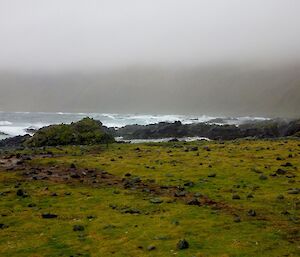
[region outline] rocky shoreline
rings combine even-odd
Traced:
[[[84,118],[83,120],[69,125],[64,124],[58,125],[53,125],[42,128],[35,132],[33,136],[27,135],[8,138],[0,141],[0,148],[12,147],[35,146],[60,145],[71,144],[76,145],[85,144],[110,143],[114,141],[113,137],[125,140],[134,140],[159,139],[172,138],[176,139],[191,138],[206,138],[212,140],[232,140],[240,138],[257,138],[261,139],[268,138],[296,137],[300,138],[300,119],[294,120],[276,119],[260,121],[255,121],[239,125],[223,125],[211,123],[202,123],[184,124],[179,121],[171,123],[167,122],[163,122],[147,125],[128,125],[121,128],[104,127],[101,122],[88,118]]]
[[[201,123],[187,124],[183,124],[179,121],[172,123],[163,122],[149,125],[129,125],[121,128],[115,131],[115,135],[128,140],[133,139],[152,139],[174,137],[174,138],[193,137],[204,137],[213,140],[231,140],[239,138],[251,137],[258,138],[275,138],[291,136],[300,136],[300,120],[293,120],[273,119],[275,120],[260,121],[244,124],[238,126],[234,125],[224,125]]]

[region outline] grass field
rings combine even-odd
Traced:
[[[74,146],[2,152],[0,170],[0,256],[37,256],[163,256],[250,256],[300,256],[300,185],[299,181],[300,153],[300,140],[289,139],[285,140],[243,140],[219,142],[209,141],[201,141],[188,143],[178,142],[147,144],[113,144],[108,146]],[[183,239],[188,242],[189,248],[179,249],[178,242]],[[58,215],[52,218],[43,218],[42,215],[48,213]]]

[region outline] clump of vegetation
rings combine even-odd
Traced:
[[[27,140],[25,143],[26,146],[35,147],[47,146],[66,145],[87,145],[94,144],[105,143],[105,144],[114,142],[114,137],[107,133],[106,132],[101,122],[87,117],[75,123],[67,124],[53,125],[46,127],[42,128],[36,132],[34,136]]]

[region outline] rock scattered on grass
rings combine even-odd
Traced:
[[[240,223],[241,222],[241,218],[239,216],[235,216],[233,220],[235,223]]]
[[[177,249],[181,250],[186,249],[190,248],[189,247],[189,243],[184,239],[182,239],[178,241],[177,245]]]
[[[211,173],[207,175],[209,176],[207,177],[216,177],[216,173]]]
[[[255,217],[256,215],[256,211],[251,209],[251,210],[248,211],[248,216]]]
[[[5,229],[9,227],[8,225],[1,223],[0,224],[0,229]]]
[[[163,200],[159,198],[152,198],[151,197],[150,202],[155,204],[159,204],[163,202]]]
[[[241,199],[239,195],[237,194],[233,194],[232,198],[233,200],[237,200]]]
[[[201,205],[201,204],[197,198],[194,198],[190,200],[186,203],[189,205],[197,205],[197,206]]]
[[[300,192],[300,188],[293,188],[291,189],[290,189],[286,192],[289,194],[299,194]]]
[[[278,195],[277,198],[279,200],[283,200],[284,198],[284,196],[282,195]]]
[[[156,246],[152,245],[149,245],[147,248],[148,251],[152,251],[156,249]]]
[[[73,227],[73,231],[84,231],[84,226],[80,225],[74,225]]]
[[[59,215],[48,213],[43,213],[42,216],[42,218],[47,219],[57,218],[58,216]]]
[[[259,177],[260,180],[267,180],[269,178],[263,174],[262,173]]]
[[[28,197],[28,195],[24,190],[20,189],[18,189],[16,195],[22,197]]]

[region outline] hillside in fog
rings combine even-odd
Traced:
[[[35,111],[110,112],[137,113],[185,113],[219,115],[249,115],[291,117],[299,116],[300,102],[300,65],[291,65],[283,67],[256,67],[242,66],[223,66],[169,69],[165,68],[152,68],[148,67],[140,68],[116,69],[108,71],[88,72],[30,73],[2,72],[0,76],[1,95],[0,95],[1,109],[7,111]]]

